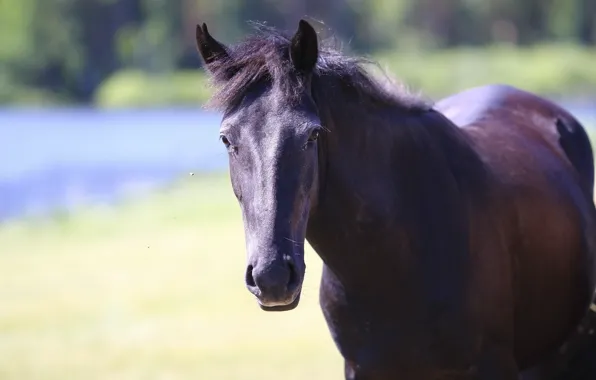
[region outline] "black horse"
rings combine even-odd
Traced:
[[[584,129],[569,113],[546,100],[511,87],[497,85],[472,89],[433,104],[365,71],[363,59],[346,57],[330,47],[320,46],[315,30],[303,20],[293,36],[266,28],[234,47],[223,46],[210,35],[205,24],[197,28],[197,46],[216,89],[210,104],[222,111],[221,138],[228,152],[231,183],[242,210],[248,258],[245,283],[264,311],[286,311],[298,306],[304,273],[304,243],[306,238],[324,262],[319,301],[334,341],[345,360],[345,379],[478,379],[512,380],[528,368],[528,376],[541,379],[553,371],[556,354],[588,312],[595,286],[596,216],[592,195],[594,172],[592,150]]]

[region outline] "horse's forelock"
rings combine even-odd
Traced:
[[[210,66],[211,75],[210,80],[214,92],[206,107],[224,110],[231,107],[258,83],[266,82],[277,87],[285,98],[291,101],[299,96],[302,88],[293,75],[293,68],[288,55],[291,37],[285,33],[262,24],[255,24],[256,33],[247,37],[240,43],[230,48],[229,59],[221,60]],[[362,95],[374,100],[409,108],[430,108],[429,104],[420,97],[411,93],[403,86],[397,85],[387,77],[383,70],[384,78],[376,78],[364,69],[365,65],[376,64],[372,60],[360,57],[346,57],[335,46],[338,40],[330,38],[320,42],[319,57],[314,75],[327,78],[336,78],[348,84]]]

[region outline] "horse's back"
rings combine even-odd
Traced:
[[[581,177],[582,186],[591,196],[594,184],[594,167],[593,154],[589,138],[584,128],[571,114],[561,107],[545,99],[528,92],[506,85],[487,85],[466,90],[441,100],[434,107],[458,126],[464,128],[472,126],[484,128],[498,128],[497,133],[507,133],[508,127],[512,133],[523,133],[519,125],[525,125],[531,132],[542,136],[558,153],[563,155],[573,166]]]
[[[586,197],[591,204],[594,182],[594,165],[592,148],[587,133],[580,123],[568,112],[561,107],[545,99],[510,86],[502,85],[491,85],[470,89],[441,100],[436,104],[435,108],[463,130],[475,145],[479,153],[500,180],[515,187],[542,184],[545,190],[558,188],[574,198],[585,208]],[[577,189],[582,189],[583,197],[577,195]]]
[[[471,88],[452,95],[437,102],[434,108],[442,113],[449,118],[452,122],[461,127],[473,124],[482,119],[485,115],[491,111],[502,107],[504,101],[511,92],[515,90],[514,88],[506,85],[488,85],[484,86]]]
[[[586,132],[578,121],[562,108],[547,100],[509,86],[494,85],[470,89],[439,101],[435,107],[466,133],[495,177],[494,196],[497,205],[492,216],[504,231],[503,251],[511,262],[512,271],[501,280],[513,283],[511,293],[515,298],[513,317],[515,348],[517,359],[522,367],[534,365],[542,357],[562,344],[584,315],[591,300],[594,284],[594,258],[596,254],[596,222],[592,195],[594,172],[592,151]]]

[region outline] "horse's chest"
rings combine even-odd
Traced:
[[[419,354],[423,354],[422,349],[417,349],[424,346],[424,337],[420,329],[410,329],[411,325],[399,319],[387,318],[387,315],[395,315],[394,311],[381,306],[372,308],[357,302],[345,294],[338,283],[329,277],[324,276],[321,285],[320,302],[322,310],[332,337],[341,354],[346,360],[346,365],[352,365],[359,370],[384,368],[395,363],[396,357],[405,362],[411,361]]]
[[[458,318],[454,320],[451,314],[431,313],[425,303],[407,297],[408,302],[398,302],[393,299],[372,294],[368,297],[355,297],[345,292],[340,283],[328,270],[324,270],[320,293],[320,304],[333,340],[346,362],[346,371],[363,374],[382,373],[404,374],[436,368],[465,368],[476,348],[474,331],[468,331],[469,326],[462,323],[465,319]],[[384,379],[376,375],[372,378]],[[415,375],[413,378],[424,378]]]
[[[428,369],[430,361],[427,350],[422,349],[422,345],[414,339],[414,334],[409,335],[397,325],[390,327],[382,327],[373,321],[358,317],[358,311],[339,310],[332,308],[324,309],[323,310],[331,334],[341,354],[345,360],[345,371],[346,379],[394,379],[397,374],[406,378],[421,378],[418,374]]]
[[[323,312],[327,321],[330,332],[336,345],[346,362],[346,371],[355,373],[366,373],[386,367],[395,355],[392,347],[396,344],[392,336],[384,336],[373,329],[370,322],[351,317],[343,313],[339,313],[335,310],[323,309]]]

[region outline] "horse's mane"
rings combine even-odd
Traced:
[[[210,79],[214,92],[207,106],[216,109],[226,109],[237,103],[251,88],[260,83],[267,83],[277,87],[286,98],[293,99],[298,98],[304,92],[299,81],[294,80],[293,69],[288,53],[292,35],[261,24],[254,24],[256,33],[247,37],[237,45],[227,47],[230,58],[218,60],[210,65],[211,75]],[[393,82],[374,61],[363,57],[346,57],[335,46],[337,41],[333,37],[319,41],[319,56],[314,73],[314,78],[335,78],[355,91],[359,98],[381,104],[416,110],[428,110],[432,106],[430,102],[418,95],[413,94],[404,85]],[[375,65],[383,75],[376,77],[365,69],[365,65]]]

